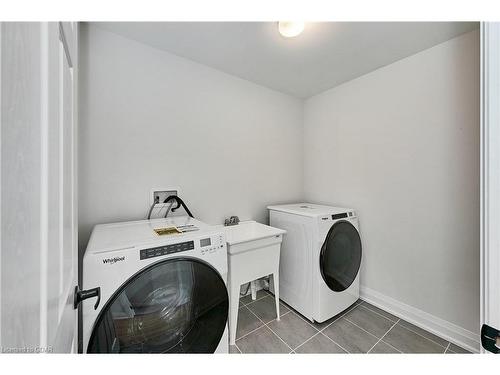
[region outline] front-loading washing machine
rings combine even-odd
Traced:
[[[331,318],[349,307],[359,299],[359,273],[362,256],[362,249],[357,215],[353,209],[326,206],[307,203],[269,206],[271,226],[286,230],[281,247],[279,278],[280,298],[311,321],[322,322]]]
[[[189,217],[172,217],[172,218],[99,225],[94,227],[83,261],[83,286],[85,297],[96,297],[82,302],[83,338],[83,351],[89,353],[228,353],[228,330],[227,325],[229,301],[227,287],[227,257],[225,236],[223,230],[215,228]]]

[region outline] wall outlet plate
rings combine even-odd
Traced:
[[[171,203],[164,204],[163,201],[169,196],[173,195],[177,196],[178,195],[178,191],[174,189],[166,189],[156,188],[158,189],[153,189],[151,190],[150,199],[150,203],[151,205],[156,201],[160,202],[155,206],[159,208],[163,207]]]

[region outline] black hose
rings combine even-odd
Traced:
[[[191,218],[195,218],[194,217],[189,209],[182,199],[180,197],[173,195],[171,195],[164,200],[164,203],[166,203],[171,200],[174,200],[177,204],[178,205],[170,210],[173,212],[182,206],[185,210],[189,217],[190,216]]]

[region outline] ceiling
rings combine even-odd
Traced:
[[[278,34],[276,22],[99,22],[94,24],[107,30],[208,66],[258,84],[301,98],[312,96],[340,84],[479,27],[479,23],[471,22],[335,22],[307,23],[304,32],[297,37],[287,39]]]

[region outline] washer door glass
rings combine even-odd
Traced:
[[[225,330],[228,314],[228,293],[223,280],[217,271],[208,264],[198,260],[185,258],[175,258],[156,263],[141,271],[130,279],[117,291],[99,314],[90,339],[87,352],[92,353],[214,353]]]
[[[362,251],[360,237],[358,232],[352,224],[346,221],[339,221],[332,226],[327,235],[320,254],[320,268],[323,279],[331,290],[338,292],[344,291],[352,284],[356,277],[360,268]]]

